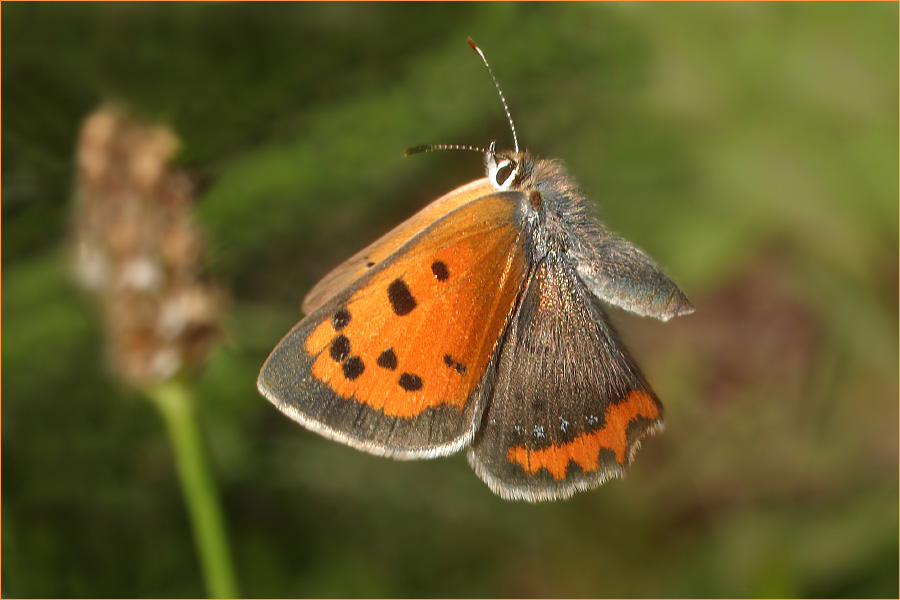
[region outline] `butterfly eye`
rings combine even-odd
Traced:
[[[512,184],[516,175],[518,167],[517,163],[511,159],[504,159],[492,165],[491,174],[492,182],[499,190],[507,190]]]

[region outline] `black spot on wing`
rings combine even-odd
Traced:
[[[332,323],[335,330],[340,330],[347,326],[351,320],[351,316],[349,312],[346,308],[342,308],[336,311],[332,317]]]
[[[357,356],[353,356],[346,360],[343,365],[343,373],[346,379],[353,380],[360,376],[365,371],[365,366],[362,360]]]
[[[388,298],[391,304],[393,311],[399,316],[407,315],[418,306],[416,301],[405,282],[398,278],[391,283],[388,288]]]
[[[436,278],[440,281],[446,281],[449,277],[449,272],[447,267],[445,263],[441,261],[436,261],[431,264],[431,269]]]
[[[396,355],[392,349],[389,348],[382,352],[377,359],[376,364],[381,367],[390,370],[396,370],[398,363]]]
[[[407,373],[403,373],[400,377],[398,383],[405,391],[417,391],[423,387],[423,383],[421,379],[418,375]]]
[[[330,355],[333,360],[337,362],[343,361],[350,354],[350,343],[348,338],[343,335],[338,335],[332,342],[330,349]]]
[[[450,354],[444,354],[444,361],[447,366],[453,368],[460,374],[465,374],[467,370],[466,366],[454,360]]]

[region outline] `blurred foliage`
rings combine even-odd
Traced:
[[[206,189],[197,211],[215,246],[213,270],[233,294],[228,343],[214,354],[201,382],[202,412],[223,490],[241,587],[248,596],[896,596],[898,579],[898,119],[898,4],[396,4],[56,5],[7,3],[4,32],[3,223],[3,589],[10,596],[194,596],[202,593],[201,578],[161,422],[151,407],[110,382],[104,367],[99,320],[70,284],[66,246],[76,133],[84,116],[105,100],[115,99],[173,127],[185,144],[180,160]],[[470,471],[463,457],[407,463],[369,456],[309,434],[269,406],[255,391],[255,376],[267,353],[300,316],[299,304],[311,285],[334,265],[444,191],[481,175],[480,160],[465,152],[402,158],[404,148],[421,143],[510,143],[507,127],[489,76],[464,42],[469,35],[480,43],[505,89],[523,144],[540,155],[563,158],[611,226],[658,258],[695,303],[697,314],[666,324],[613,315],[667,408],[667,431],[645,443],[628,478],[562,503],[531,505],[499,501]]]

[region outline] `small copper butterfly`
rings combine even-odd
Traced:
[[[463,146],[437,145],[412,148],[408,153],[445,149],[477,150],[485,155],[486,176],[447,193],[333,270],[309,292],[302,306],[307,315],[284,337],[265,362],[258,379],[259,390],[283,412],[312,431],[370,453],[402,459],[443,457],[467,447],[470,465],[495,493],[506,499],[545,500],[565,498],[624,474],[642,438],[662,428],[662,406],[610,323],[599,301],[663,321],[695,310],[681,291],[644,252],[609,230],[593,215],[588,201],[560,162],[521,152],[508,105],[481,50],[469,39],[493,77],[513,133],[514,151],[507,152]]]

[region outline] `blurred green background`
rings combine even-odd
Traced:
[[[3,332],[3,593],[10,596],[197,596],[205,593],[165,430],[153,406],[111,379],[103,361],[103,336],[95,309],[71,284],[66,246],[76,137],[83,117],[113,98],[174,129],[183,141],[180,163],[206,183],[196,208],[211,240],[212,271],[232,295],[226,336],[199,381],[203,422],[223,496],[242,593],[250,596],[885,596],[898,594],[898,4],[408,4],[44,5],[7,3],[3,31],[2,240]],[[275,343],[299,318],[302,297],[326,271],[435,197],[483,173],[478,155],[448,152],[404,159],[404,148],[422,143],[510,144],[507,126],[488,73],[465,43],[470,35],[483,47],[506,93],[523,144],[538,155],[563,158],[610,226],[655,256],[695,303],[697,314],[664,324],[615,312],[613,316],[667,409],[667,431],[645,442],[628,477],[564,502],[533,505],[500,501],[470,470],[463,456],[407,463],[365,455],[307,432],[273,409],[255,390],[256,372]]]

